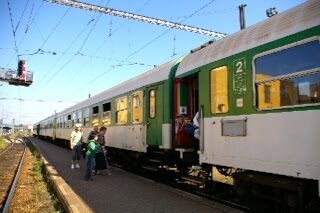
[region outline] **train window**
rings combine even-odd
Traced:
[[[216,68],[211,70],[210,75],[210,79],[211,99],[211,113],[224,113],[228,112],[229,108],[228,95],[228,75],[227,71],[228,71],[226,66],[221,66],[223,67]]]
[[[138,92],[133,93],[132,98],[132,123],[141,123],[143,118],[143,95],[142,91],[138,91]]]
[[[66,123],[67,126],[65,127],[70,128],[71,126],[71,122],[72,124],[71,119],[71,114],[67,116],[67,123],[66,121],[67,125]]]
[[[301,44],[269,53],[269,52],[259,57],[254,60],[255,70],[255,79],[257,106],[258,109],[264,109],[284,107],[306,104],[320,104],[320,50],[319,39]]]
[[[110,102],[103,104],[103,117],[102,124],[105,125],[110,125],[111,123],[111,102]]]
[[[83,121],[84,123],[83,124],[84,126],[88,126],[89,124],[89,108],[87,108],[83,110]]]
[[[189,112],[191,108],[189,107],[188,107],[190,99],[189,101],[189,97],[190,95],[189,92],[189,82],[179,82],[177,87],[178,91],[178,98],[177,109],[176,109],[179,115],[185,115],[189,114]]]
[[[82,112],[80,111],[78,111],[77,116],[77,123],[82,124]]]
[[[60,118],[57,118],[56,123],[57,126],[55,127],[60,128]]]
[[[149,93],[149,117],[151,118],[155,118],[156,114],[156,94],[155,90],[150,90]]]
[[[63,127],[65,128],[69,127],[67,125],[67,116],[64,116]]]
[[[77,115],[78,114],[74,113],[72,115],[72,126],[73,128],[76,123],[77,121]]]
[[[99,106],[96,106],[92,108],[92,125],[96,125],[99,124]]]
[[[123,97],[116,100],[116,105],[117,107],[116,112],[117,124],[123,124],[127,123],[127,97]]]

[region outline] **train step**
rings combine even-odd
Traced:
[[[155,159],[147,159],[151,162],[160,164],[161,162],[161,160]]]
[[[165,152],[161,151],[154,151],[151,153],[163,155],[166,154]]]
[[[143,169],[155,172],[156,172],[160,169],[158,167],[150,166],[142,166]]]
[[[182,179],[186,181],[188,181],[194,184],[200,185],[204,184],[204,181],[206,181],[202,178],[194,176],[183,176]]]

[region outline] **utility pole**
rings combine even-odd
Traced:
[[[242,4],[239,6],[239,12],[240,24],[240,28],[242,31],[245,27],[245,15],[244,8],[248,5]]]
[[[168,27],[187,31],[210,36],[219,38],[223,38],[227,36],[227,34],[217,32],[190,26],[164,20],[141,15],[123,11],[118,10],[106,7],[90,4],[83,2],[71,0],[46,0],[47,2],[59,4],[72,7],[83,9],[106,14],[134,20]]]

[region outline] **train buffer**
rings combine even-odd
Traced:
[[[24,72],[20,75],[18,75],[17,70],[11,69],[0,68],[0,81],[7,82],[10,84],[8,85],[23,86],[30,86],[33,82],[33,72],[29,71],[26,71]]]

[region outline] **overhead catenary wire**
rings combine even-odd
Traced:
[[[29,99],[21,98],[20,91],[19,92],[19,98],[5,98],[1,97],[3,98],[0,97],[0,101],[2,100],[6,101],[6,100],[10,101],[15,100],[20,102],[23,101],[28,101],[45,102],[43,103],[50,102],[56,102],[60,103],[64,102],[79,103],[77,102],[72,101],[58,100],[51,100],[35,99]]]
[[[173,52],[171,57],[175,56],[176,54],[177,56],[176,51],[176,33],[174,34],[173,45]]]
[[[107,60],[110,61],[122,61],[119,59],[94,55],[90,55],[81,53],[67,52],[49,51],[41,49],[35,50],[31,50],[23,49],[23,51],[28,52],[32,52],[30,53],[26,53],[20,54],[20,56],[31,55],[41,55],[45,54],[54,55],[62,55],[62,57],[65,55],[76,55],[81,57],[85,57],[93,59]],[[122,66],[139,65],[143,66],[147,66],[154,67],[155,65],[139,62],[128,61],[128,62],[129,63],[120,65]],[[0,50],[15,50],[12,48],[0,48]],[[116,65],[111,65],[114,66]]]
[[[30,0],[27,0],[27,2],[22,13],[18,22],[15,28],[15,32],[17,32],[18,28],[23,17],[25,12]]]
[[[36,0],[33,0],[32,6],[31,9],[29,16],[29,17],[26,24],[26,28],[24,32],[25,32],[25,34],[28,32],[29,28],[29,26],[31,19],[34,7],[35,1]]]
[[[88,24],[85,25],[83,29],[79,32],[72,42],[68,45],[64,51],[65,54],[81,36],[85,31],[86,29],[89,25],[90,21],[89,20]],[[41,83],[45,78],[49,76],[50,73],[51,75],[51,72],[64,57],[64,54],[62,53],[61,57],[50,67],[46,73],[47,74],[43,76],[40,80]],[[80,53],[74,53],[71,55],[75,56],[79,54]],[[91,18],[90,20],[92,20]]]
[[[29,25],[28,29],[29,29],[34,21],[35,18],[39,12],[42,7],[44,1],[41,1],[41,4],[37,10],[30,24]],[[19,48],[21,45],[28,31],[25,31],[25,32],[22,37],[17,47]],[[11,62],[13,58],[12,56],[6,66],[7,69],[8,67]],[[33,7],[32,5],[32,9],[33,11]],[[17,55],[19,55],[18,53]]]
[[[43,82],[42,88],[48,84],[53,78],[57,76],[58,73],[62,70],[69,64],[79,55],[81,55],[81,51],[84,46],[86,43],[92,32],[99,20],[102,14],[99,14],[95,19],[93,15],[91,19],[90,19],[88,23],[83,29],[80,33],[81,34],[83,33],[87,26],[89,26],[93,21],[94,23],[86,37],[83,41],[78,50],[76,54],[73,56],[58,69],[44,84]],[[71,48],[72,44],[80,37],[76,37],[69,47]],[[105,4],[108,5],[110,1],[111,0],[107,0],[109,1]],[[42,78],[44,79],[47,75]],[[103,0],[100,1],[103,2]],[[50,71],[52,70],[51,68]]]
[[[130,58],[138,53],[153,43],[160,38],[166,34],[173,29],[170,28],[169,29],[163,32],[159,35],[135,51],[125,58],[126,59],[121,60],[119,64],[121,64],[125,62]],[[212,0],[206,4],[189,15],[181,21],[178,23],[181,23],[192,17],[199,12],[210,5],[211,4],[215,2],[215,0]],[[99,75],[93,79],[88,83],[87,82],[87,87],[93,82],[100,78],[111,71],[111,70],[115,69],[116,66],[114,64],[113,66]]]
[[[120,62],[124,62],[131,57],[135,55],[153,43],[160,38],[166,34],[173,29],[171,28],[169,28],[169,29],[165,31],[153,39],[131,54],[126,58],[122,61]],[[191,14],[187,16],[181,21],[178,23],[181,23],[192,17],[196,14],[202,10],[207,7],[215,1],[216,0],[212,0]]]
[[[35,28],[38,32],[43,42],[45,39],[40,30],[36,21],[34,21],[34,24]],[[25,33],[24,35],[26,35]]]
[[[44,3],[44,1],[41,1],[41,3],[32,19],[30,23],[29,24],[29,20],[26,27],[25,34],[27,34],[27,33],[31,27],[33,23],[34,21],[35,23],[35,19],[38,15],[38,14],[42,7]],[[19,44],[19,46],[22,42],[24,38],[25,37],[23,37]]]
[[[61,23],[69,11],[70,9],[69,7],[58,21],[54,28],[51,31],[47,37],[42,43],[39,49],[43,48],[43,47],[50,38],[55,31]],[[43,0],[37,11],[30,24],[31,25],[34,21],[38,13],[42,7],[43,3]],[[15,40],[15,45],[17,52],[17,57],[19,61],[19,56],[18,49],[16,43],[16,38]],[[9,0],[7,0],[10,14],[10,18],[11,16],[11,10],[9,2]],[[21,44],[26,34],[26,32],[21,40],[19,45]],[[7,65],[6,67],[8,67],[8,66],[12,59],[11,59]],[[13,31],[14,33],[14,39],[15,37],[15,31]],[[29,58],[26,60],[30,60],[30,56]],[[10,22],[12,22],[12,27],[13,25],[13,21]],[[12,20],[12,18],[10,19]],[[31,56],[32,58],[32,55]]]
[[[68,13],[70,9],[71,8],[68,8],[61,17],[56,24],[47,37],[42,43],[39,49],[42,49],[51,37],[55,31],[62,22],[64,18],[65,18]],[[29,59],[30,61],[30,58]]]
[[[230,8],[226,8],[222,10],[221,10],[205,11],[201,13],[195,14],[195,16],[205,16],[215,14],[223,14],[235,11],[235,10],[238,11],[238,7],[232,7]],[[180,16],[176,17],[172,17],[168,19],[171,20],[175,19],[177,20],[182,18],[186,18],[188,16]]]
[[[227,35],[223,33],[208,30],[195,27],[181,24],[181,21],[180,23],[176,23],[160,19],[145,16],[128,12],[124,11],[116,10],[111,8],[103,7],[86,3],[78,1],[68,0],[46,0],[46,1],[59,4],[66,5],[66,6],[78,8],[97,12],[129,19],[132,19],[138,21],[146,22],[152,24],[169,27],[170,28],[174,28],[187,31],[201,34],[215,37],[220,38],[226,37]]]
[[[93,22],[94,18],[94,16],[92,16],[88,22],[84,27],[74,39],[67,47],[64,52],[67,52],[73,45],[81,36],[89,25]],[[49,76],[49,74],[54,68],[63,57],[62,55],[56,62],[48,71],[40,80],[40,82],[43,82],[44,79]],[[65,63],[64,64],[62,67],[63,67],[70,63],[75,57],[75,56],[80,53],[76,53],[74,56]],[[54,75],[52,75],[49,81],[53,78]],[[61,70],[61,69],[62,68],[58,69]],[[40,47],[39,50],[41,49]],[[46,84],[41,84],[44,85]]]
[[[100,52],[102,48],[109,38],[115,34],[124,24],[123,24],[118,27],[113,31],[112,30],[112,18],[110,21],[109,34],[104,40],[98,47],[94,52]],[[128,62],[128,64],[124,65],[121,66],[125,66],[140,65],[143,66],[154,66],[156,65],[151,65],[139,62]],[[84,68],[89,62],[89,60],[87,60],[81,67],[79,71],[78,73],[77,71],[77,75],[74,75],[71,80],[72,81],[79,75]],[[145,2],[136,12],[138,12],[145,8],[151,1],[152,0],[149,0]],[[108,5],[110,1],[110,0],[109,1],[106,5]],[[118,58],[117,61],[120,61]]]
[[[12,15],[11,8],[9,0],[7,0],[8,9],[9,13],[10,19],[12,30],[13,35],[14,43],[15,48],[17,57],[17,61],[19,61],[19,53],[16,40],[16,33],[14,27]]]

